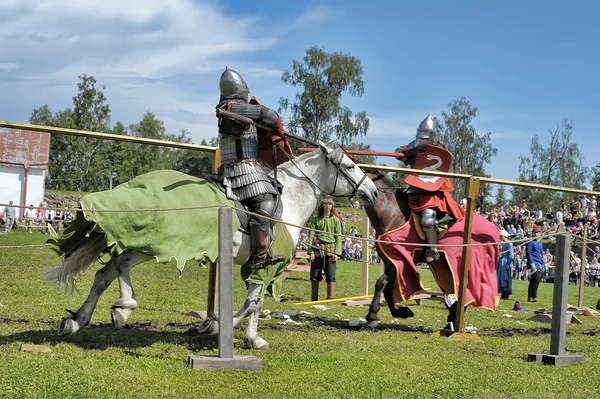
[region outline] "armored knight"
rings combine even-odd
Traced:
[[[272,128],[274,132],[267,132],[251,124],[247,125],[226,117],[218,117],[220,159],[219,178],[226,190],[226,194],[230,199],[240,201],[251,212],[271,218],[276,209],[276,202],[279,192],[267,175],[260,160],[258,151],[259,135],[266,135],[270,133],[283,137],[284,130],[281,118],[276,112],[264,106],[254,97],[248,102],[249,88],[240,74],[226,67],[220,78],[220,100],[216,108],[223,109],[248,118]],[[286,260],[287,255],[271,255],[270,250],[270,220],[252,215],[250,219],[251,241],[251,254],[247,263],[253,270]]]
[[[461,221],[464,217],[465,211],[453,198],[450,193],[455,190],[449,178],[444,177],[420,175],[411,173],[406,177],[405,182],[409,187],[408,194],[408,201],[411,211],[420,214],[420,224],[429,244],[433,244],[426,252],[425,262],[432,262],[440,258],[436,245],[438,240],[438,224],[453,221]],[[452,165],[452,154],[438,142],[433,120],[430,113],[420,124],[417,130],[415,141],[398,148],[394,151],[403,154],[397,158],[414,169],[433,170],[444,172],[449,172]]]

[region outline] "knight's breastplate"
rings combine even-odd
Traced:
[[[221,165],[230,165],[246,159],[258,159],[258,141],[257,132],[255,126],[250,125],[240,133],[227,130],[227,126],[221,126],[219,134],[219,145],[221,161]]]

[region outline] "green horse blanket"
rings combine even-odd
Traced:
[[[57,252],[62,255],[76,249],[81,242],[92,234],[101,232],[105,234],[109,246],[114,244],[119,254],[127,249],[154,257],[158,263],[166,263],[175,258],[178,268],[182,273],[187,260],[194,259],[202,264],[218,261],[218,206],[236,206],[219,188],[205,180],[172,170],[159,170],[138,176],[114,189],[85,195],[80,201],[83,212],[78,212],[74,220],[65,224],[63,231],[48,241],[55,244]],[[281,276],[289,260],[251,273],[246,280],[271,286],[271,293],[277,301],[281,299]],[[293,258],[294,242],[287,229],[283,224],[277,222],[274,232],[276,238],[271,245],[274,253],[288,254],[288,260]],[[233,234],[237,231],[240,224],[235,211],[233,217]],[[92,212],[92,210],[127,210],[111,212]],[[172,208],[188,208],[183,210],[176,210]]]

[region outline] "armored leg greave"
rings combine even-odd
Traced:
[[[287,255],[283,254],[273,256],[270,251],[270,220],[258,216],[252,215],[250,220],[251,242],[251,254],[248,263],[253,270],[263,268],[270,265],[278,263],[287,259]],[[251,207],[251,211],[260,215],[271,217],[275,209],[275,200],[271,194],[263,194],[252,199]]]
[[[437,231],[438,224],[436,218],[436,211],[433,209],[426,209],[421,212],[421,226],[426,236],[428,243],[435,245],[437,241],[438,236]],[[426,262],[432,262],[439,259],[439,254],[436,247],[432,246],[427,248],[426,255]]]

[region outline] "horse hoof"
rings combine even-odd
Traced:
[[[202,323],[197,330],[198,335],[207,336],[213,336],[218,335],[218,321],[214,319],[208,319],[203,322]]]
[[[415,316],[414,315],[414,314],[410,308],[405,306],[404,307],[394,308],[391,313],[394,318],[400,318],[404,319]]]
[[[379,320],[368,320],[364,325],[364,327],[372,329],[374,329],[378,326],[379,322]]]
[[[121,308],[113,308],[111,312],[111,316],[112,322],[114,328],[122,328],[126,323],[129,317],[133,311],[133,309]]]
[[[58,332],[59,337],[63,337],[76,332],[79,330],[79,324],[74,321],[71,317],[67,317],[62,319],[59,327]]]
[[[250,339],[246,338],[244,341],[244,345],[246,349],[260,349],[264,350],[269,348],[269,346],[268,342],[264,339],[260,337],[256,337],[255,339]]]

